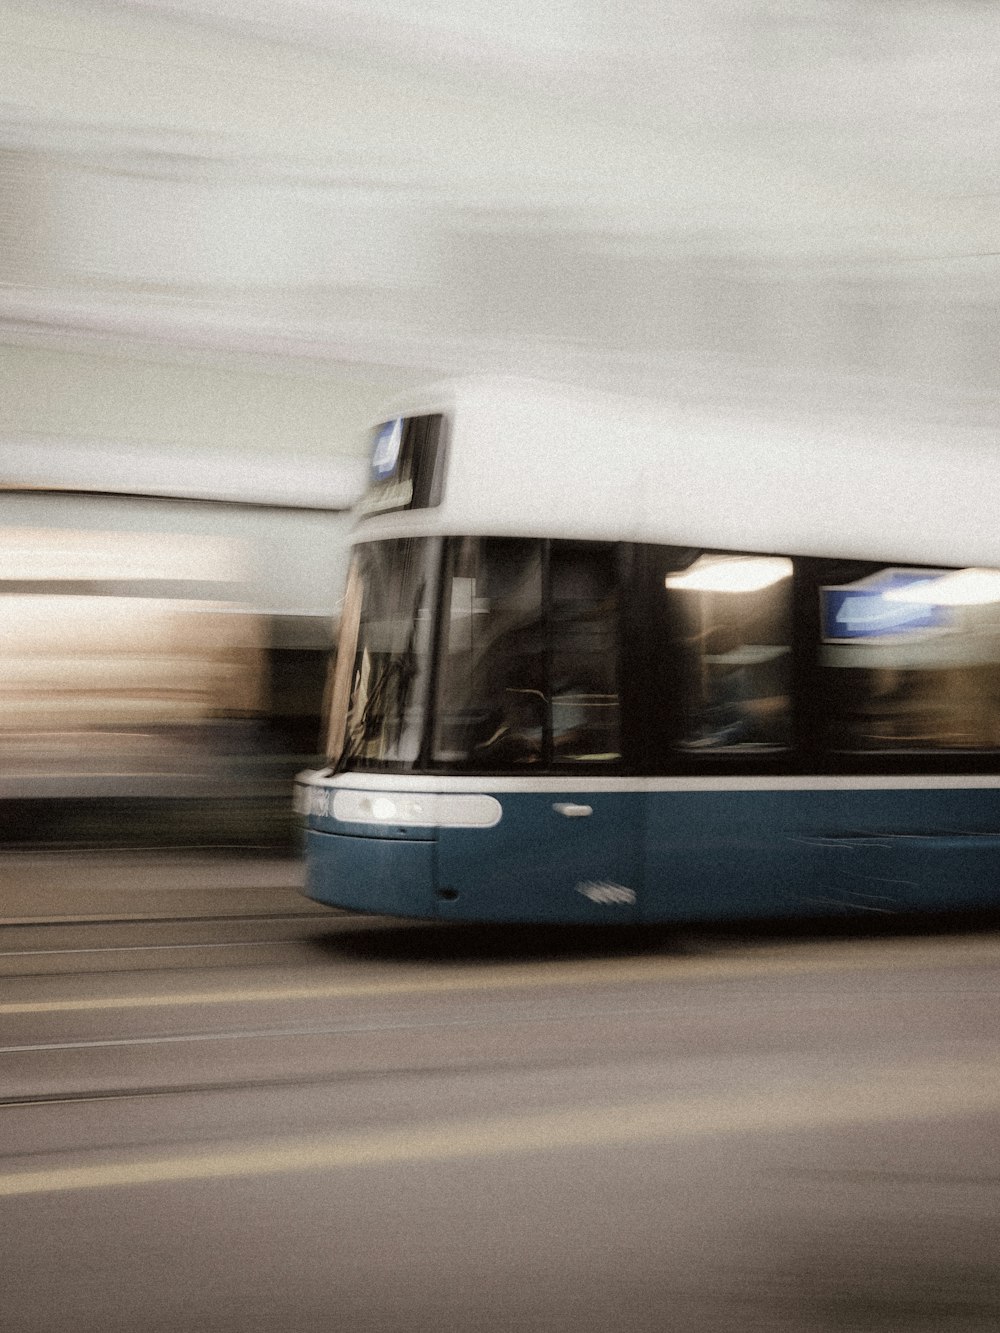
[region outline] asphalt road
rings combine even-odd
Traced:
[[[22,858],[0,865],[7,921],[0,931],[0,1327],[7,1333],[283,1331],[716,1330],[996,1330],[1000,1325],[1000,1042],[997,1021],[1000,935],[991,930],[756,932],[563,932],[414,925],[325,913],[298,896],[294,864]]]

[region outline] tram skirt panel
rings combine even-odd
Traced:
[[[362,837],[311,831],[307,833],[307,896],[330,906],[368,913],[430,919],[437,915],[434,888],[435,845],[433,841]]]

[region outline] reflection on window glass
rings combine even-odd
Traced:
[[[606,547],[553,544],[550,562],[552,659],[551,666],[551,718],[553,757],[558,762],[606,762],[620,758],[617,653],[618,594],[613,550]]]
[[[355,553],[356,578],[362,595],[347,720],[344,759],[354,766],[415,763],[419,756],[425,708],[424,697],[430,655],[432,612],[432,558],[437,543],[423,540],[394,540],[359,546]]]
[[[437,761],[490,769],[549,763],[605,763],[620,758],[617,669],[618,598],[613,547],[556,541],[548,544],[548,573],[546,579],[546,542],[526,540],[468,538],[450,543],[445,572],[444,627],[434,755]]]
[[[678,702],[681,747],[690,750],[764,750],[786,746],[790,739],[790,662],[791,560],[779,557],[703,555],[686,567],[665,578],[671,623],[679,627],[680,696]]]
[[[857,751],[941,748],[995,748],[1000,746],[1000,572],[988,570],[927,570],[892,567],[829,582],[820,588],[822,631],[821,661],[825,683],[830,746],[835,749]]]
[[[444,628],[434,755],[438,761],[492,768],[536,764],[543,759],[545,714],[544,623],[542,600],[542,542],[533,540],[465,539],[450,543],[445,575]]]

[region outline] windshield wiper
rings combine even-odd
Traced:
[[[385,664],[373,683],[357,723],[348,736],[338,769],[342,767],[345,760],[358,757],[360,749],[377,734],[383,723],[386,715],[384,705],[391,694],[392,686],[397,687],[393,711],[397,720],[401,720],[411,684],[418,670],[411,655],[395,657]]]

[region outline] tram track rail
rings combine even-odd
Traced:
[[[328,1074],[320,1075],[304,1074],[303,1075],[224,1081],[193,1082],[74,1091],[70,1090],[36,1094],[27,1094],[0,1098],[0,1112],[4,1109],[67,1105],[212,1093],[244,1092],[252,1090],[318,1086],[342,1081],[356,1075]],[[29,1156],[38,1154],[13,1154],[4,1153],[3,1157]]]
[[[493,1006],[460,1016],[409,1017],[402,1011],[372,1017],[322,1022],[303,1022],[260,1027],[226,1027],[160,1032],[140,1032],[125,1036],[101,1035],[11,1043],[0,1046],[0,1056],[53,1056],[69,1052],[142,1050],[152,1048],[198,1046],[212,1043],[267,1042],[317,1038],[357,1038],[404,1035],[411,1033],[453,1031],[499,1032],[514,1027],[552,1027],[583,1022],[653,1022],[678,1018],[677,1002],[672,999],[644,1004],[615,1003],[584,1006],[562,1004],[531,1011],[518,1006],[498,1012]],[[767,1013],[787,1002],[784,996],[754,999],[754,1010]],[[0,1096],[0,1107],[11,1102],[12,1098]],[[653,1047],[649,1052],[655,1054],[659,1047]],[[393,1066],[384,1072],[397,1072]]]
[[[289,920],[308,919],[319,920],[344,920],[343,916],[337,917],[331,908],[319,910],[286,911],[276,912],[265,911],[253,912],[200,914],[167,914],[47,915],[43,917],[20,916],[0,918],[0,939],[5,928],[35,928],[77,926],[110,926],[119,925],[188,923],[207,924],[218,922]]]
[[[559,1058],[530,1061],[519,1060],[466,1062],[461,1064],[396,1066],[380,1069],[357,1069],[227,1080],[194,1081],[75,1091],[69,1090],[0,1097],[0,1111],[93,1103],[165,1098],[192,1095],[241,1093],[296,1088],[311,1088],[405,1079],[524,1071],[528,1067],[535,1070],[570,1069],[595,1065],[593,1060]],[[48,1149],[35,1152],[4,1152],[0,1155],[5,1161],[24,1156],[48,1155]]]
[[[972,970],[961,987],[983,1004],[995,994],[996,943],[973,940],[943,949],[896,945],[873,956],[868,950],[797,958],[752,955],[731,960],[685,959],[679,969],[630,960],[565,968],[466,969],[457,974],[373,979],[366,974],[303,986],[298,974],[277,988],[269,978],[235,991],[151,991],[145,996],[46,999],[9,1003],[5,1008],[24,1015],[20,1033],[11,1030],[0,1051],[6,1076],[0,1108],[256,1088],[400,1075],[417,1064],[421,1074],[433,1073],[441,1061],[424,1037],[448,1033],[449,1073],[494,1067],[505,1046],[530,1047],[513,1030],[535,1029],[550,1061],[565,1057],[540,1030],[610,1022],[633,1056],[662,1057],[665,1031],[690,1032],[704,1008],[702,983],[754,982],[784,976],[795,992],[805,985],[817,1016],[842,1002],[844,975],[916,974],[914,985],[878,990],[885,1024],[906,1033],[914,1005],[933,1020],[933,1000],[942,983],[927,987],[928,969],[947,978],[954,966]],[[584,1003],[579,984],[620,987],[638,981],[700,983],[693,1000],[671,985],[669,994],[592,994]],[[769,1013],[790,1003],[788,988],[770,988],[744,997],[743,1007]],[[41,1025],[31,1016],[51,1011],[111,1012],[111,1019],[54,1020]],[[273,1001],[321,1002],[324,1010],[279,1013],[260,1007]],[[142,1017],[130,1032],[124,1013],[173,1009],[181,1009],[164,1020]],[[240,1006],[214,1024],[204,1002]],[[448,1006],[423,1013],[412,1005],[434,995]],[[328,1008],[336,1001],[379,1004],[371,1008]],[[483,1067],[480,1060],[491,1044],[496,1054]],[[418,1050],[428,1056],[428,1064],[413,1060]]]
[[[523,1071],[527,1065],[536,1070],[567,1070],[606,1064],[608,1060],[592,1053],[571,1055],[549,1052],[533,1057],[473,1056],[446,1061],[388,1063],[378,1067],[359,1065],[285,1073],[266,1072],[263,1068],[251,1077],[193,1079],[181,1077],[175,1082],[116,1084],[104,1087],[65,1087],[42,1091],[26,1091],[0,1096],[0,1112],[24,1109],[208,1094],[222,1094],[367,1083],[409,1078],[448,1077]],[[229,1029],[13,1044],[0,1047],[0,1058],[14,1056],[54,1057],[69,1052],[174,1047],[180,1055],[185,1048],[219,1042],[229,1044],[325,1038],[350,1038],[460,1029],[501,1031],[512,1026],[557,1026],[589,1019],[653,1017],[668,1011],[662,1006],[614,1007],[581,1012],[549,1011],[531,1016],[519,1011],[498,1015],[482,1013],[464,1018],[402,1019],[294,1025],[252,1029]],[[22,1154],[2,1153],[4,1159]]]
[[[141,919],[132,917],[109,920],[88,919],[83,922],[32,921],[0,928],[0,978],[21,979],[108,972],[157,971],[191,962],[191,966],[211,966],[211,954],[237,957],[241,950],[257,956],[263,950],[305,949],[345,927],[349,928],[361,918],[347,914],[288,911],[268,914],[250,913],[219,914],[213,917],[182,915]]]
[[[213,964],[202,953],[197,959],[191,958],[153,963],[103,967],[39,966],[37,970],[15,969],[4,971],[0,968],[0,980],[13,981],[50,979],[54,981],[69,977],[85,978],[112,975],[123,978],[187,970],[206,969],[241,965],[232,951],[271,950],[271,956],[264,960],[256,957],[255,962],[287,962],[287,951],[309,951],[309,940],[294,939],[287,940],[252,941],[197,945],[168,945],[110,951],[125,953],[148,953],[150,947],[176,954],[197,949],[220,952],[230,951],[225,962]],[[113,963],[106,955],[100,961]]]

